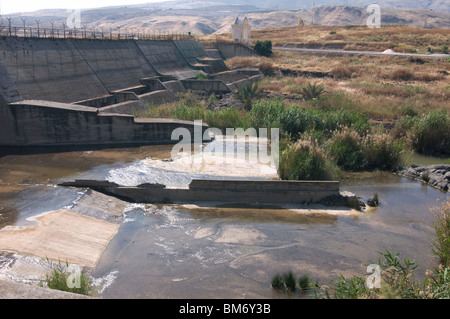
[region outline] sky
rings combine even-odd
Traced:
[[[29,1],[21,0],[0,0],[0,12],[2,15],[19,12],[29,12],[44,9],[83,9],[109,6],[138,4],[152,2],[158,2],[163,0],[133,0],[129,1],[125,0],[73,0],[66,1],[56,0],[27,0]]]

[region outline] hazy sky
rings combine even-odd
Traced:
[[[152,2],[158,2],[163,0],[129,0],[131,1],[123,0],[74,0],[67,1],[55,0],[36,0],[32,1],[28,0],[0,0],[0,9],[1,14],[5,14],[19,12],[28,12],[37,10],[42,9],[78,9],[99,7],[120,5],[145,3]]]

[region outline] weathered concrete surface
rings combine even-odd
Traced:
[[[119,40],[121,41],[99,40],[73,39],[72,42],[99,79],[109,92],[130,87],[140,85],[140,79],[146,77],[159,75],[156,71],[137,47],[133,40]]]
[[[3,299],[93,299],[92,297],[60,291],[32,285],[18,283],[13,281],[0,279],[0,298]]]
[[[30,146],[35,145],[100,145],[135,144],[178,143],[171,140],[173,130],[180,127],[187,128],[193,134],[195,126],[193,122],[167,119],[149,119],[137,120],[132,116],[120,114],[98,113],[96,109],[85,106],[43,101],[20,101],[0,108],[11,114],[9,121],[5,120],[6,124],[13,123],[13,127],[4,135],[0,136],[0,145]],[[207,126],[203,125],[201,129],[205,130]]]
[[[217,43],[217,48],[221,54],[221,56],[225,59],[227,59],[238,56],[257,56],[256,52],[252,49],[240,43]]]
[[[19,38],[8,37],[0,39],[0,58],[4,64],[10,76],[15,83],[20,93],[24,99],[34,99],[61,102],[71,102],[108,95],[108,91],[74,46],[71,40],[67,39]]]
[[[221,80],[183,80],[182,83],[185,88],[190,90],[197,91],[209,92],[222,93],[230,93],[231,89]]]
[[[172,41],[136,41],[137,46],[141,49],[146,58],[147,58],[158,73],[164,75],[171,75],[181,80],[195,77],[196,73],[201,71],[192,69],[187,61],[179,51]]]
[[[208,57],[206,52],[201,45],[201,44],[195,41],[183,40],[177,40],[173,42],[177,48],[182,55],[190,65],[196,69],[201,69],[203,65],[199,65],[198,58],[204,58]]]
[[[81,215],[68,210],[59,210],[35,217],[36,225],[22,228],[9,227],[5,227],[0,230],[0,250],[15,251],[57,261],[60,260],[79,265],[94,267],[97,263],[107,245],[112,238],[118,232],[119,225],[103,221],[90,217]]]
[[[105,194],[114,196],[131,202],[146,203],[177,203],[210,202],[218,202],[247,204],[252,203],[272,203],[293,204],[314,203],[319,202],[328,198],[340,196],[339,187],[339,182],[274,181],[229,180],[193,180],[188,188],[168,188],[141,186],[132,187],[103,185],[97,186],[93,185],[91,181],[81,181],[67,182],[60,184],[64,186],[89,187]]]

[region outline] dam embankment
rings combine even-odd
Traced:
[[[137,121],[131,115],[147,109],[149,105],[175,101],[178,94],[188,90],[214,92],[231,92],[235,87],[226,77],[222,79],[215,75],[228,72],[222,58],[210,58],[199,42],[192,40],[126,40],[1,37],[0,42],[0,146],[42,146],[65,145],[111,145],[135,143],[171,143],[171,132],[179,126],[194,131],[194,122],[149,119]],[[250,75],[242,73],[231,80],[237,82],[253,81],[263,76],[256,71]],[[199,73],[206,74],[211,79],[196,81],[195,76]]]

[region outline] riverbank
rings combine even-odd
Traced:
[[[417,164],[413,164],[408,168],[406,168],[397,172],[398,175],[406,177],[414,180],[423,182],[435,188],[448,192],[450,189],[450,164],[421,165]]]

